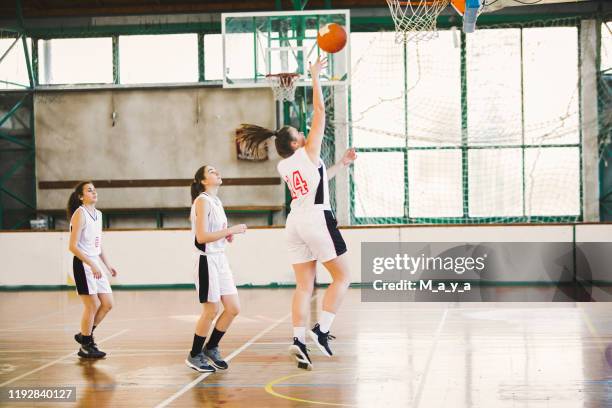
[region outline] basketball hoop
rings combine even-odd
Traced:
[[[273,91],[275,100],[281,102],[286,101],[290,102],[294,101],[296,85],[299,74],[297,73],[281,73],[277,74],[269,74],[265,76],[270,84]]]
[[[451,0],[413,0],[409,1],[387,0],[390,11],[395,24],[396,32],[396,43],[403,43],[413,41],[421,41],[431,39],[437,37],[436,21],[441,12],[448,6]]]

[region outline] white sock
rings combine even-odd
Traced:
[[[305,327],[293,327],[293,332],[294,337],[298,339],[302,344],[305,344],[306,342],[306,331]]]
[[[325,311],[322,311],[321,316],[319,320],[319,324],[321,332],[325,333],[329,332],[330,329],[336,314]]]

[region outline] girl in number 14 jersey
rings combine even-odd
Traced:
[[[254,149],[269,138],[274,138],[277,151],[282,158],[277,167],[279,173],[287,184],[292,196],[291,209],[285,227],[289,252],[296,279],[296,288],[292,302],[293,342],[289,350],[300,368],[312,370],[312,363],[306,348],[306,323],[316,275],[316,261],[321,262],[330,273],[333,281],[326,291],[323,300],[323,309],[320,319],[308,333],[311,338],[325,356],[331,357],[332,353],[328,341],[334,338],[329,331],[335,316],[350,283],[347,262],[343,255],[347,250],[345,243],[337,227],[337,223],[330,206],[328,181],[335,176],[340,169],[348,167],[356,158],[355,149],[349,149],[338,163],[327,169],[320,157],[321,148],[325,126],[325,107],[319,77],[320,71],[325,67],[326,61],[317,60],[310,68],[312,80],[314,115],[308,137],[293,127],[286,126],[276,131],[272,131],[255,125],[242,125],[237,131],[238,142],[245,142],[247,149]]]

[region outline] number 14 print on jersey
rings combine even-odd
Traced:
[[[289,179],[289,177],[285,176],[285,180],[289,189],[291,193],[292,199],[297,199],[298,195],[302,196],[306,195],[309,191],[308,185],[298,170],[295,170],[292,175],[292,179]]]

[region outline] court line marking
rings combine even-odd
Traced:
[[[292,315],[289,313],[250,339],[244,344],[226,357],[225,361],[228,362],[230,361],[260,338],[275,328]],[[167,406],[188,391],[213,373],[205,373],[200,375],[194,380],[186,385],[177,392],[155,406],[155,408],[162,408]]]
[[[281,377],[271,381],[267,384],[266,384],[264,388],[266,392],[274,396],[291,401],[308,403],[313,404],[319,405],[340,406],[357,406],[355,405],[320,401],[303,399],[287,396],[274,391],[273,386],[279,384],[286,380],[296,377],[308,375],[312,375],[315,371],[309,371],[311,372],[299,373]],[[350,370],[353,368],[343,368],[341,369],[336,369],[316,371],[317,374],[327,372],[334,372],[344,370]],[[288,384],[285,386],[295,386],[292,384]]]
[[[75,355],[74,351],[69,354],[63,356],[42,366],[20,375],[19,376],[0,384],[0,388],[5,386],[21,379],[51,366],[67,358]],[[123,334],[130,329],[125,329],[121,331],[103,339],[98,341],[99,344],[118,336]]]
[[[449,309],[445,309],[442,317],[439,323],[436,331],[431,349],[430,349],[426,364],[424,373],[420,383],[413,403],[415,408],[419,407],[422,395],[423,390],[427,379],[431,362],[433,360],[434,352],[437,346],[441,332],[447,316]]]
[[[291,312],[276,321],[262,331],[251,338],[244,344],[226,357],[225,361],[228,362],[254,343],[259,339],[278,326],[291,316]],[[155,406],[155,408],[162,408],[167,406],[213,373],[205,373],[200,375],[194,380],[184,386],[184,387],[174,394]],[[311,302],[316,300],[318,295],[316,295],[311,298]]]

